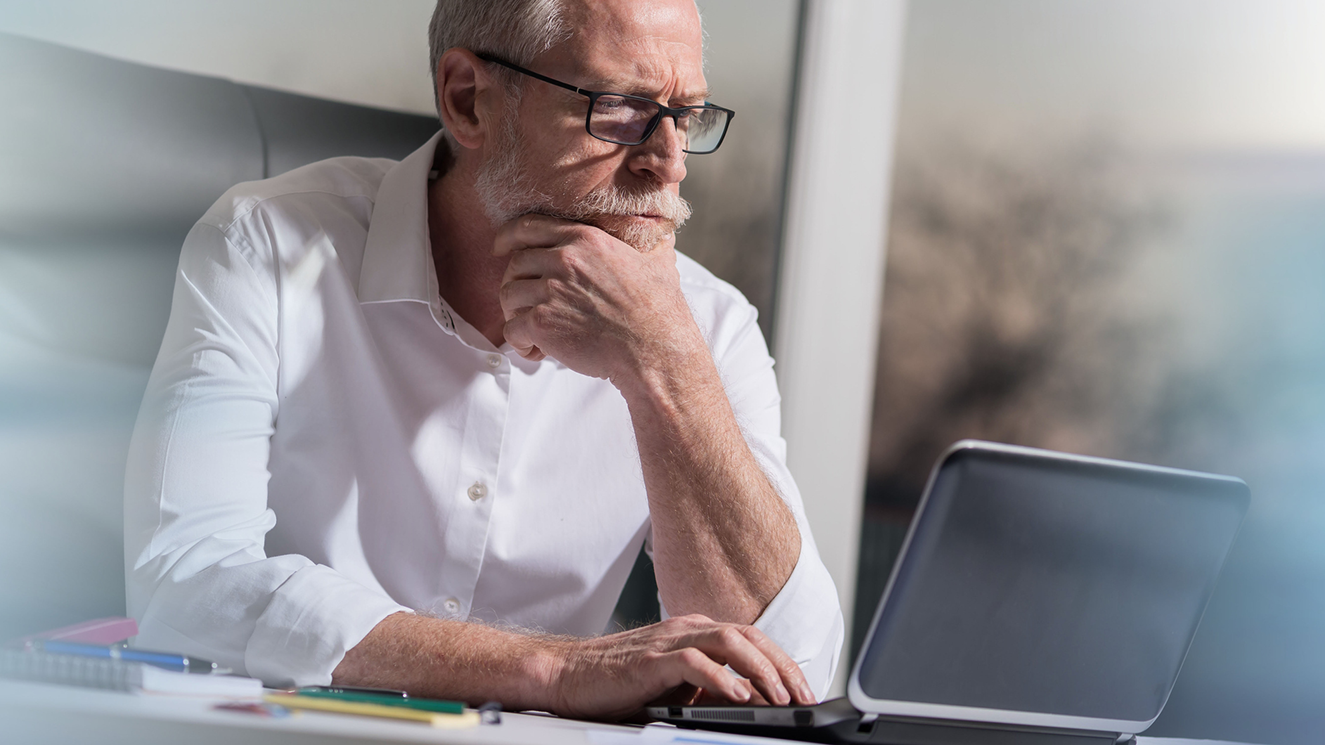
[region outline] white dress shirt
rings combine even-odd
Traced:
[[[440,298],[428,237],[426,187],[437,137],[403,161],[340,157],[231,189],[199,220],[183,246],[168,326],[135,429],[126,473],[125,534],[128,609],[140,624],[139,645],[202,656],[275,685],[327,684],[342,656],[387,615],[407,610],[581,636],[602,633],[651,524],[639,456],[625,400],[609,382],[580,375],[551,359],[533,363],[485,339]],[[678,260],[683,290],[706,338],[749,446],[801,527],[801,555],[790,579],[755,624],[801,664],[814,691],[823,696],[836,668],[844,631],[838,597],[812,539],[797,488],[786,468],[776,381],[753,307],[733,288],[682,255]]]

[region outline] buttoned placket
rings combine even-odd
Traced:
[[[433,315],[439,326],[451,336],[459,351],[474,359],[474,394],[462,437],[453,494],[438,496],[452,505],[446,512],[450,524],[444,527],[448,550],[433,611],[447,618],[464,619],[469,616],[485,552],[494,502],[499,498],[500,456],[510,402],[511,366],[505,355],[479,349],[471,341],[478,341],[477,331],[467,324],[440,298],[434,300]]]

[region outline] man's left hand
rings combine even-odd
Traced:
[[[504,332],[507,342],[527,359],[538,360],[549,355],[581,374],[608,379],[620,385],[622,375],[644,373],[697,350],[704,345],[680,287],[673,233],[649,252],[641,252],[594,226],[539,214],[527,214],[505,224],[497,233],[493,251],[496,256],[511,255],[500,289],[500,301],[506,320]]]

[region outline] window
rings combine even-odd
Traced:
[[[1294,702],[1325,685],[1325,671],[1298,661],[1321,659],[1325,599],[1325,457],[1325,123],[1320,81],[1325,80],[1324,9],[1316,3],[1170,0],[924,0],[909,7],[881,340],[853,651],[865,631],[930,465],[952,440],[973,437],[1236,475],[1251,485],[1253,505],[1173,696],[1151,734],[1257,741],[1307,737],[1308,710]]]

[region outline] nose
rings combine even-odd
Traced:
[[[678,183],[686,177],[684,138],[678,130],[674,117],[663,116],[654,131],[645,142],[633,147],[629,162],[630,169],[635,175],[665,184]]]

